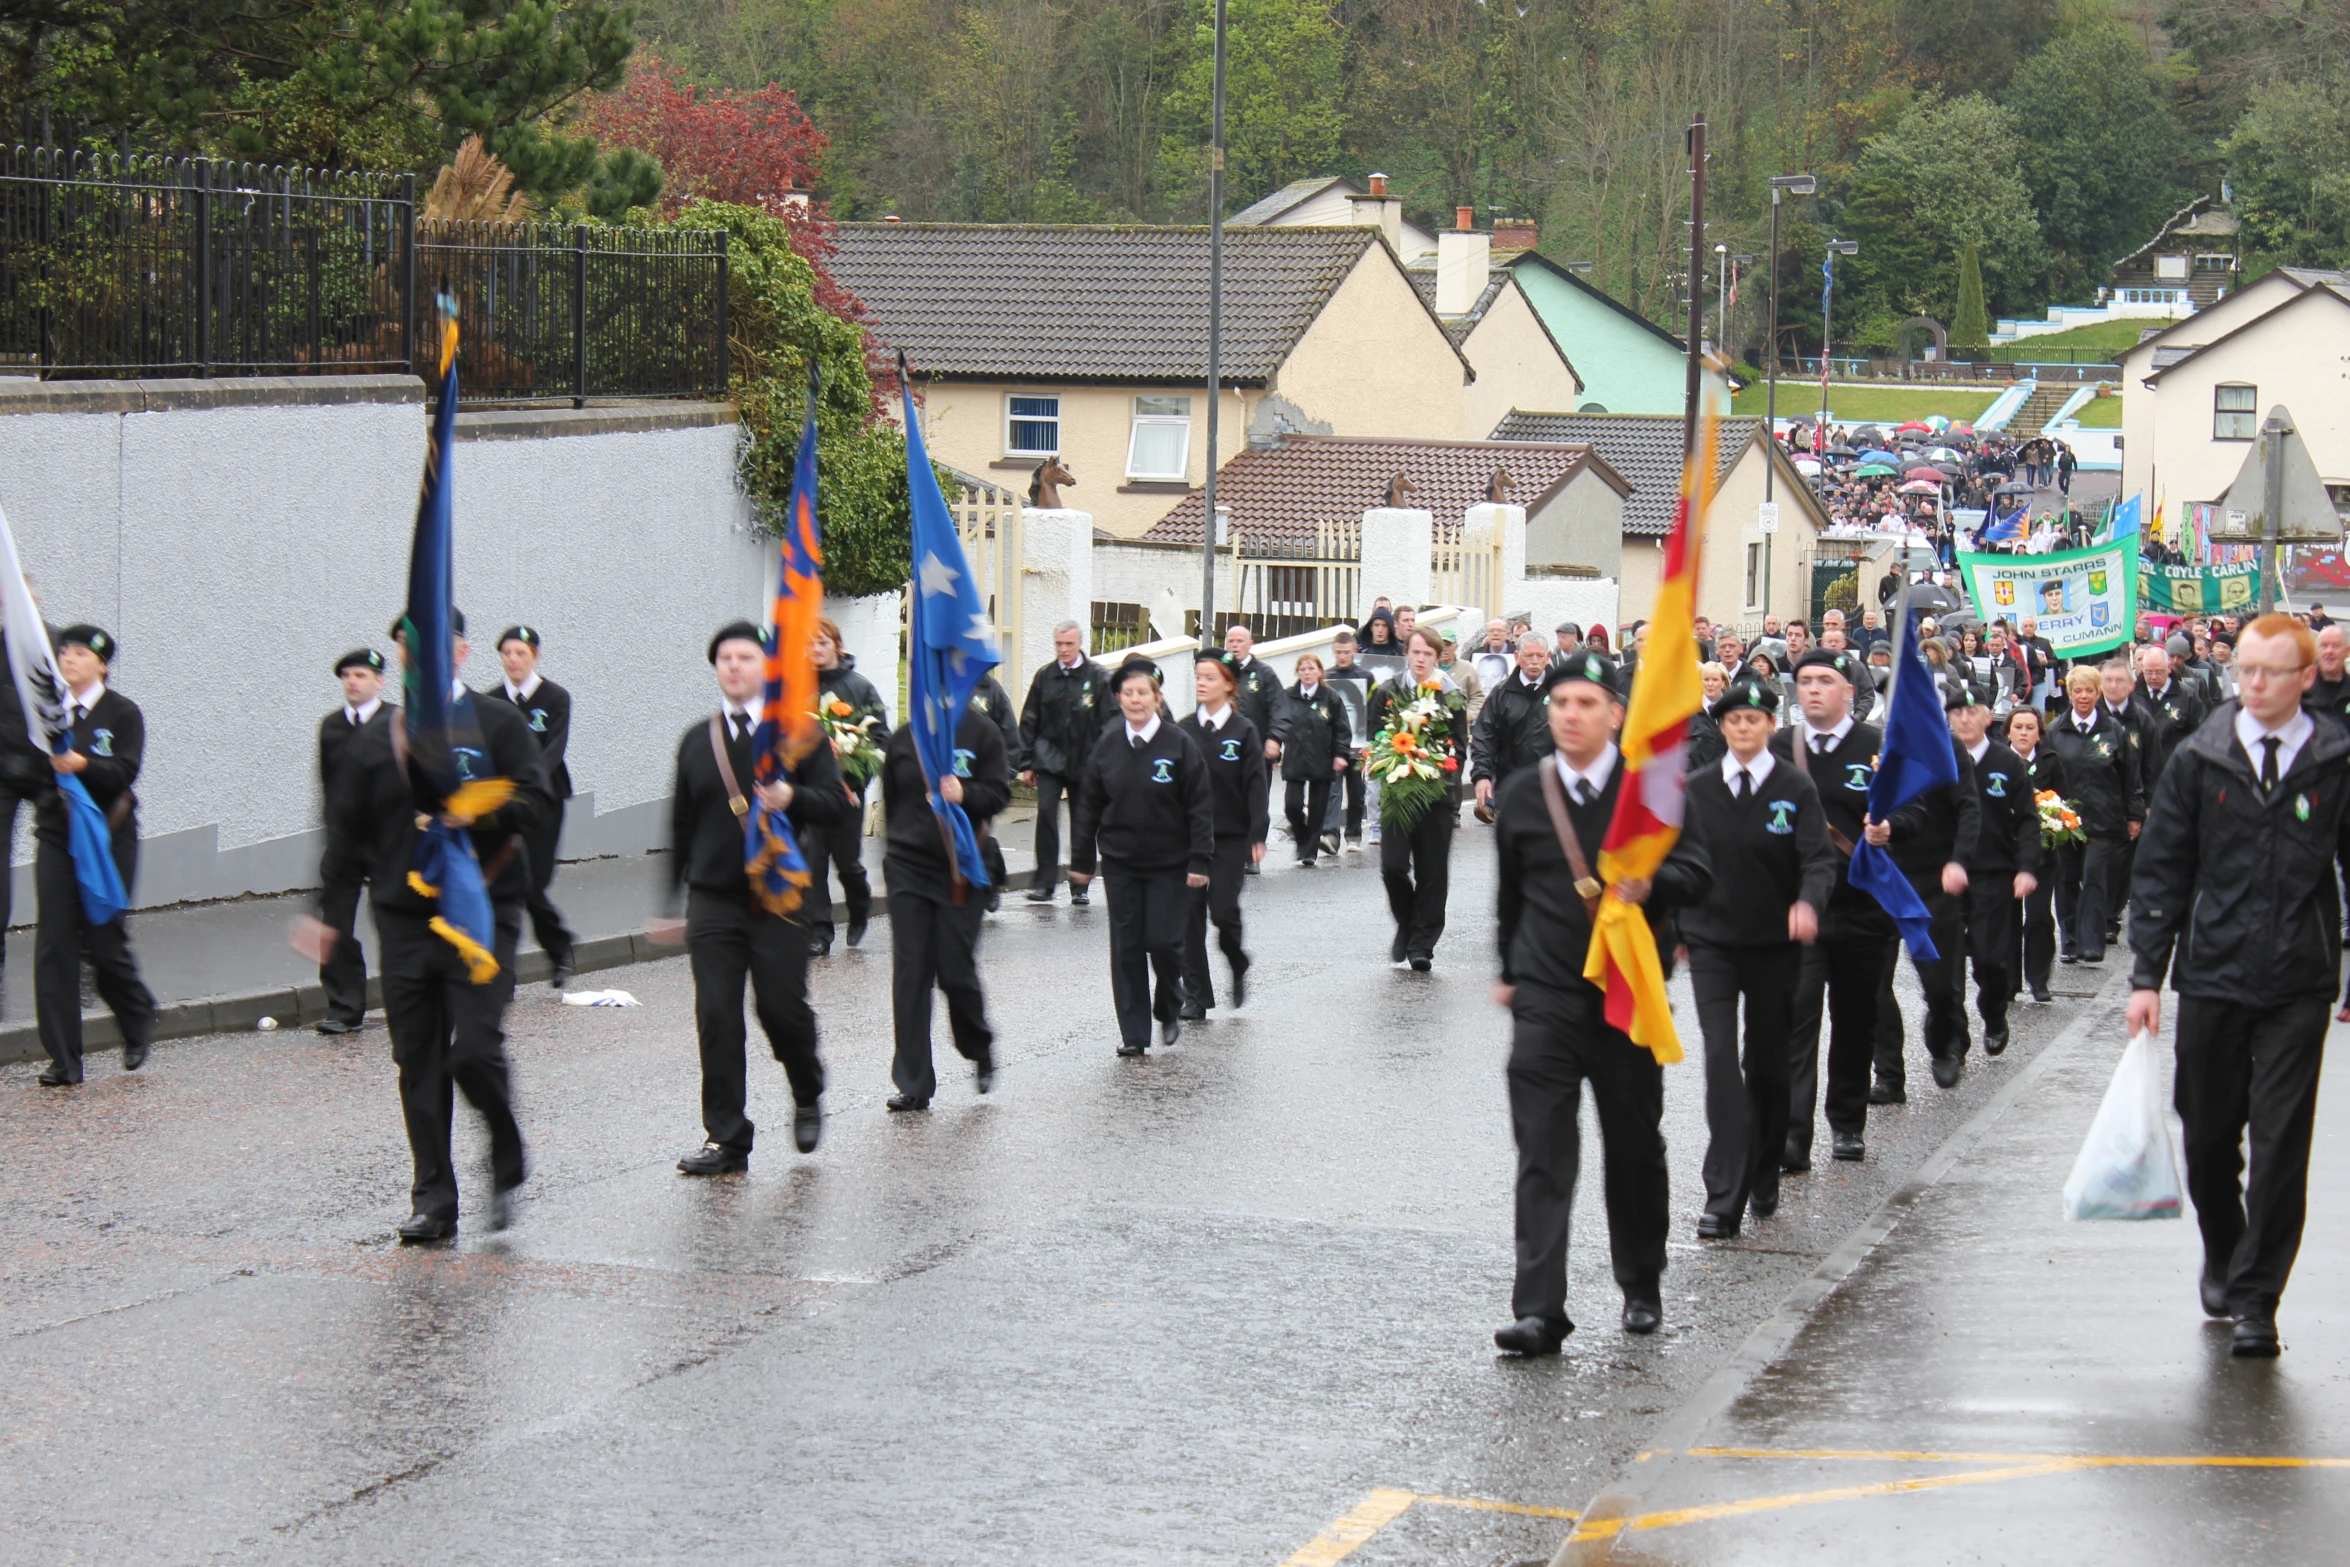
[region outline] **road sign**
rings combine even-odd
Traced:
[[[1775,534],[1780,528],[1780,504],[1774,501],[1765,501],[1758,504],[1758,531],[1763,534]]]
[[[2220,521],[2212,536],[2220,540],[2258,543],[2268,538],[2267,489],[2271,479],[2272,442],[2281,446],[2281,504],[2276,537],[2279,543],[2340,543],[2345,527],[2288,412],[2280,405],[2272,411],[2220,505]]]

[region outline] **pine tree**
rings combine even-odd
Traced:
[[[1954,353],[1964,350],[1973,357],[1985,357],[1988,353],[1989,328],[1978,247],[1969,243],[1961,253],[1955,316],[1948,336]]]

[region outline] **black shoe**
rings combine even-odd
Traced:
[[[322,1035],[335,1036],[353,1034],[361,1031],[364,1023],[332,1018],[328,1018],[315,1025],[316,1032]]]
[[[1002,901],[1002,895],[1000,887],[991,887],[985,903],[985,912],[989,914],[997,913],[1000,909]]]
[[[1661,1304],[1652,1296],[1635,1296],[1627,1294],[1622,1314],[1622,1326],[1626,1332],[1638,1335],[1653,1334],[1661,1324]]]
[[[1865,1159],[1865,1141],[1859,1134],[1839,1132],[1832,1135],[1832,1156],[1836,1161],[1857,1162]]]
[[[1759,1220],[1768,1219],[1774,1216],[1779,1206],[1780,1198],[1778,1191],[1774,1189],[1766,1192],[1758,1188],[1751,1194],[1749,1206],[1753,1216]]]
[[[2032,992],[2034,1001],[2042,1005],[2051,1004],[2053,999],[2052,994],[2046,986],[2034,986]]]
[[[1140,1058],[1147,1054],[1147,1045],[1137,1045],[1121,1044],[1118,1048],[1116,1054],[1121,1057]]]
[[[1039,883],[1031,887],[1026,894],[1025,901],[1038,904],[1050,904],[1055,900],[1055,887],[1048,883]]]
[[[1699,1214],[1696,1225],[1696,1232],[1700,1239],[1735,1239],[1740,1234],[1740,1226],[1737,1220],[1709,1211]]]
[[[122,1065],[124,1072],[138,1071],[149,1059],[151,1047],[148,1043],[125,1043],[122,1055]]]
[[[1199,1022],[1207,1020],[1207,1008],[1197,1001],[1186,1001],[1179,1010],[1179,1019],[1183,1021]]]
[[[1070,900],[1073,907],[1081,907],[1088,906],[1090,902],[1089,888],[1073,886],[1071,890]]]
[[[1496,1347],[1509,1353],[1525,1356],[1556,1355],[1565,1336],[1573,1331],[1571,1322],[1554,1323],[1542,1318],[1532,1316],[1519,1319],[1495,1331],[1493,1336]]]
[[[437,1243],[453,1239],[457,1232],[457,1223],[454,1217],[416,1213],[398,1227],[397,1236],[401,1245]]]
[[[1413,972],[1424,973],[1431,971],[1432,966],[1432,958],[1428,956],[1414,955],[1409,958],[1409,965]]]
[[[1161,1020],[1160,1025],[1160,1041],[1163,1046],[1172,1046],[1181,1038],[1183,1018],[1179,1015]]]
[[[701,1149],[680,1159],[676,1167],[681,1173],[691,1176],[714,1176],[722,1174],[747,1172],[749,1154],[725,1148],[713,1143],[706,1143]]]
[[[2216,1320],[2228,1320],[2233,1314],[2227,1303],[2226,1281],[2206,1274],[2199,1275],[2199,1296],[2201,1306],[2207,1317]]]
[[[801,1105],[796,1107],[794,1121],[794,1143],[800,1153],[807,1154],[815,1151],[821,1139],[823,1119],[820,1105]]]
[[[1314,868],[1315,862],[1313,856],[1300,854],[1295,862],[1296,869],[1307,870]]]
[[[1869,1091],[1868,1102],[1874,1105],[1907,1103],[1905,1087],[1881,1079],[1873,1082]]]
[[[1931,1067],[1933,1077],[1937,1085],[1945,1090],[1957,1087],[1963,1069],[1963,1056],[1955,1052],[1932,1058]]]
[[[991,1052],[978,1058],[975,1062],[975,1090],[982,1095],[990,1094],[994,1083],[996,1070],[995,1059]]]
[[[2002,1055],[2008,1047],[2009,1035],[2005,1028],[1986,1030],[1984,1042],[1984,1054],[1989,1057],[1996,1057]]]
[[[503,1232],[511,1228],[515,1218],[513,1188],[493,1192],[486,1217],[486,1228],[493,1233]]]
[[[867,932],[869,919],[865,917],[852,917],[848,924],[845,936],[846,947],[854,950],[860,946]]]
[[[2105,955],[2101,952],[2094,955],[2081,954],[2079,961],[2087,964],[2102,965],[2105,960]]]
[[[570,961],[558,962],[551,973],[550,988],[560,991],[568,987],[575,977],[576,970]]]
[[[1252,860],[1244,864],[1244,875],[1253,876],[1261,875],[1261,865]]]
[[[1406,959],[1408,947],[1408,932],[1399,929],[1391,942],[1390,955],[1390,962],[1401,962]]]
[[[2230,1352],[2235,1358],[2277,1358],[2281,1350],[2273,1315],[2262,1314],[2239,1317],[2235,1324]]]
[[[1246,1002],[1247,986],[1247,974],[1250,963],[1244,962],[1233,964],[1231,972],[1232,1006],[1236,1009],[1244,1006]]]
[[[929,1099],[899,1093],[889,1097],[886,1102],[886,1108],[892,1112],[904,1112],[927,1111]]]
[[[2061,953],[2058,961],[2064,965],[2075,965],[2079,960],[2076,955],[2069,951]]]
[[[825,926],[811,932],[810,939],[810,952],[812,957],[827,957],[832,949],[833,935],[831,927]]]
[[[1790,1139],[1783,1149],[1781,1157],[1781,1173],[1801,1173],[1809,1171],[1812,1167],[1808,1148]]]
[[[53,1066],[41,1072],[38,1081],[41,1086],[48,1087],[77,1085],[82,1082],[82,1077],[77,1074],[68,1076]]]

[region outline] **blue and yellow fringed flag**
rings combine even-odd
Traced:
[[[816,710],[818,691],[812,646],[823,610],[822,558],[818,520],[816,439],[819,384],[817,368],[811,360],[804,423],[781,533],[779,574],[766,653],[766,681],[760,722],[754,738],[755,778],[761,784],[782,781],[787,770],[808,756],[820,741]],[[783,917],[796,911],[813,877],[786,814],[754,804],[746,820],[745,864],[755,897],[771,912]]]
[[[455,365],[459,334],[453,298],[439,298],[442,321],[439,401],[431,424],[411,557],[407,606],[401,625],[405,654],[405,711],[394,719],[404,727],[408,775],[418,811],[428,817],[408,879],[410,888],[439,906],[429,927],[459,953],[474,984],[488,983],[500,969],[494,953],[494,912],[468,831],[445,824],[444,815],[474,819],[498,809],[512,797],[513,781],[483,775],[486,754],[473,738],[472,694],[458,690],[453,661],[453,533],[450,467],[458,384]]]

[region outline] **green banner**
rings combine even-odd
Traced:
[[[2144,609],[2153,614],[2187,615],[2237,612],[2251,609],[2258,593],[2259,568],[2257,562],[2203,567],[2141,565]]]
[[[2049,642],[2056,657],[2079,657],[2120,647],[2129,640],[2138,608],[2138,540],[2132,536],[2112,545],[2037,555],[1961,554],[1957,557],[1974,605],[1984,620],[2036,621],[2036,634]]]

